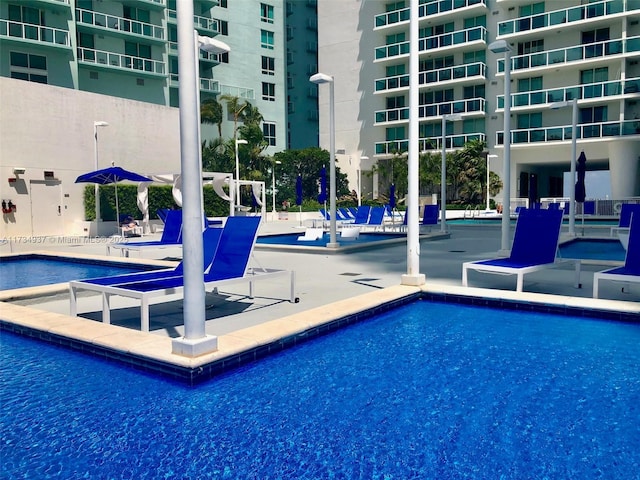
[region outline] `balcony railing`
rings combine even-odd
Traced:
[[[419,40],[419,51],[423,51],[443,48],[451,46],[463,44],[476,41],[486,41],[487,35],[486,27],[478,26],[471,28],[457,31],[429,37],[423,38]]]
[[[251,100],[255,99],[255,94],[253,89],[242,87],[234,86],[230,85],[220,84],[220,92],[221,94],[240,98],[244,99]]]
[[[577,139],[593,139],[636,135],[640,136],[640,120],[627,120],[620,122],[606,122],[577,125]],[[527,129],[519,129],[511,131],[511,144],[525,144],[545,142],[571,141],[572,126],[554,126],[552,127],[546,127]],[[504,140],[504,131],[499,131],[496,135],[496,145],[502,145]]]
[[[603,58],[610,56],[640,52],[640,36],[626,38],[602,42],[592,43],[569,48],[546,51],[512,57],[512,71],[551,66],[557,66],[564,63],[570,63]],[[504,58],[498,61],[498,72],[504,72]]]
[[[204,78],[200,78],[200,91],[216,94],[220,94],[220,86],[218,81],[211,79]],[[179,73],[170,73],[169,78],[170,86],[175,88],[179,87]]]
[[[402,140],[388,141],[375,143],[375,155],[389,155],[399,153],[404,153],[408,151],[409,142],[406,138]],[[465,144],[472,140],[476,140],[485,141],[486,137],[484,133],[473,133],[453,135],[448,135],[446,139],[446,148],[463,148]],[[440,150],[442,147],[442,137],[435,137],[433,138],[421,138],[419,141],[419,151],[422,152],[433,150]]]
[[[199,60],[201,61],[208,62],[214,64],[220,64],[220,54],[216,54],[207,52],[199,49]],[[178,46],[177,42],[168,42],[169,46],[169,54],[174,56],[178,56]]]
[[[625,11],[623,0],[609,0],[596,3],[591,3],[575,7],[567,8],[519,18],[498,23],[498,34],[501,36],[549,27],[555,27],[569,23],[595,19],[621,13]]]
[[[71,47],[69,32],[65,30],[43,26],[11,21],[0,19],[0,37],[5,37],[15,39],[19,39],[66,47]]]
[[[453,11],[459,9],[479,4],[486,5],[486,0],[433,0],[419,5],[419,18],[441,14]],[[375,16],[375,28],[383,27],[409,21],[410,17],[410,7],[383,13]]]
[[[486,100],[483,98],[474,98],[457,101],[434,104],[424,105],[419,106],[419,118],[440,117],[448,114],[457,113],[464,114],[465,113],[485,113],[486,109]]]
[[[620,80],[580,85],[561,88],[532,91],[513,94],[511,96],[513,107],[523,107],[548,104],[551,103],[564,101],[601,98],[626,94],[640,92],[640,77],[625,80],[624,82]],[[498,109],[504,109],[504,95],[498,95]]]
[[[164,28],[160,26],[116,16],[77,8],[76,11],[76,19],[81,24],[94,26],[125,33],[130,34],[138,35],[159,40],[164,40],[165,36],[164,32]]]
[[[129,70],[133,70],[137,72],[143,72],[156,75],[165,75],[165,62],[145,58],[86,48],[78,47],[78,60],[83,63],[87,63],[101,65],[110,68]]]
[[[376,47],[375,52],[375,56],[376,60],[394,57],[402,55],[409,55],[410,47],[410,41],[386,45],[380,47]]]
[[[196,29],[203,30],[217,34],[219,33],[219,21],[216,19],[201,16],[197,15],[194,15],[194,26]],[[167,13],[168,19],[172,22],[177,22],[177,10],[167,9]]]
[[[486,64],[478,62],[476,63],[444,68],[436,70],[421,72],[419,75],[419,82],[420,86],[433,83],[462,80],[469,78],[486,77]],[[401,75],[379,79],[375,80],[375,90],[376,92],[409,87],[409,74]]]

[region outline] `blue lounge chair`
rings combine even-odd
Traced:
[[[364,225],[368,223],[371,210],[371,207],[367,205],[364,205],[357,208],[354,224]]]
[[[621,282],[625,284],[634,283],[640,283],[640,213],[636,214],[634,213],[630,221],[629,241],[626,253],[625,262],[623,266],[595,273],[593,283],[593,298],[599,298],[599,285],[601,281],[606,281]]]
[[[618,225],[614,227],[611,227],[611,236],[621,231],[626,232],[629,230],[631,219],[632,214],[636,214],[640,217],[640,204],[634,204],[626,203],[621,205],[619,221]]]
[[[295,272],[282,270],[248,270],[248,262],[252,253],[261,219],[257,217],[230,217],[221,231],[210,266],[203,273],[204,288],[216,289],[220,286],[236,283],[249,283],[249,297],[253,297],[253,286],[254,282],[284,275],[290,277],[290,302],[297,302],[295,295]],[[149,302],[151,298],[183,293],[184,277],[176,275],[172,270],[165,276],[158,276],[145,280],[127,278],[121,283],[104,285],[89,281],[70,281],[70,304],[71,315],[77,315],[77,292],[82,289],[101,293],[103,300],[102,321],[110,324],[110,297],[114,295],[123,297],[140,299],[141,331],[149,331]]]
[[[360,226],[364,227],[373,227],[374,230],[377,229],[383,225],[385,214],[385,206],[380,206],[378,207],[372,207],[370,210],[370,214],[367,223]]]
[[[427,226],[432,226],[438,224],[439,210],[439,205],[425,205],[424,208],[422,221],[422,225]]]
[[[156,241],[131,242],[111,244],[107,244],[107,255],[110,255],[111,249],[119,249],[122,256],[128,257],[131,250],[135,250],[140,251],[147,248],[165,248],[181,246],[182,241],[181,237],[182,229],[182,210],[169,210],[166,217],[165,224],[160,240]]]
[[[576,262],[572,260],[557,260],[556,257],[562,220],[562,211],[558,210],[538,209],[522,209],[518,217],[512,249],[509,257],[463,263],[462,276],[462,286],[468,286],[468,269],[486,273],[513,275],[517,276],[517,291],[521,292],[523,288],[523,278],[525,274],[557,266],[565,262]]]

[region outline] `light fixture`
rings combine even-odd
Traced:
[[[26,171],[26,169],[21,167],[16,167],[13,169],[13,173],[16,175],[20,175],[25,173]]]

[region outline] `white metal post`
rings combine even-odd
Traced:
[[[99,167],[99,161],[98,138],[98,127],[102,127],[110,125],[104,121],[94,121],[94,170],[98,171]],[[99,184],[96,183],[94,186],[95,206],[95,212],[96,222],[102,221],[101,214],[100,201],[99,188]],[[98,227],[96,230],[96,235],[98,232]],[[117,223],[120,219],[116,219]]]

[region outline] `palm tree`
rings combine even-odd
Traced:
[[[217,125],[219,137],[222,137],[223,107],[215,98],[209,98],[202,101],[200,108],[201,119],[202,123],[212,125]]]
[[[234,124],[234,139],[238,138],[237,137],[238,121],[242,119],[241,115],[244,109],[250,104],[246,101],[242,104],[239,102],[241,101],[239,97],[225,94],[219,97],[226,102],[227,108],[228,113],[233,116]]]
[[[241,115],[242,120],[245,125],[259,125],[263,120],[263,116],[259,111],[258,107],[254,106],[248,102],[245,102],[244,108]]]

